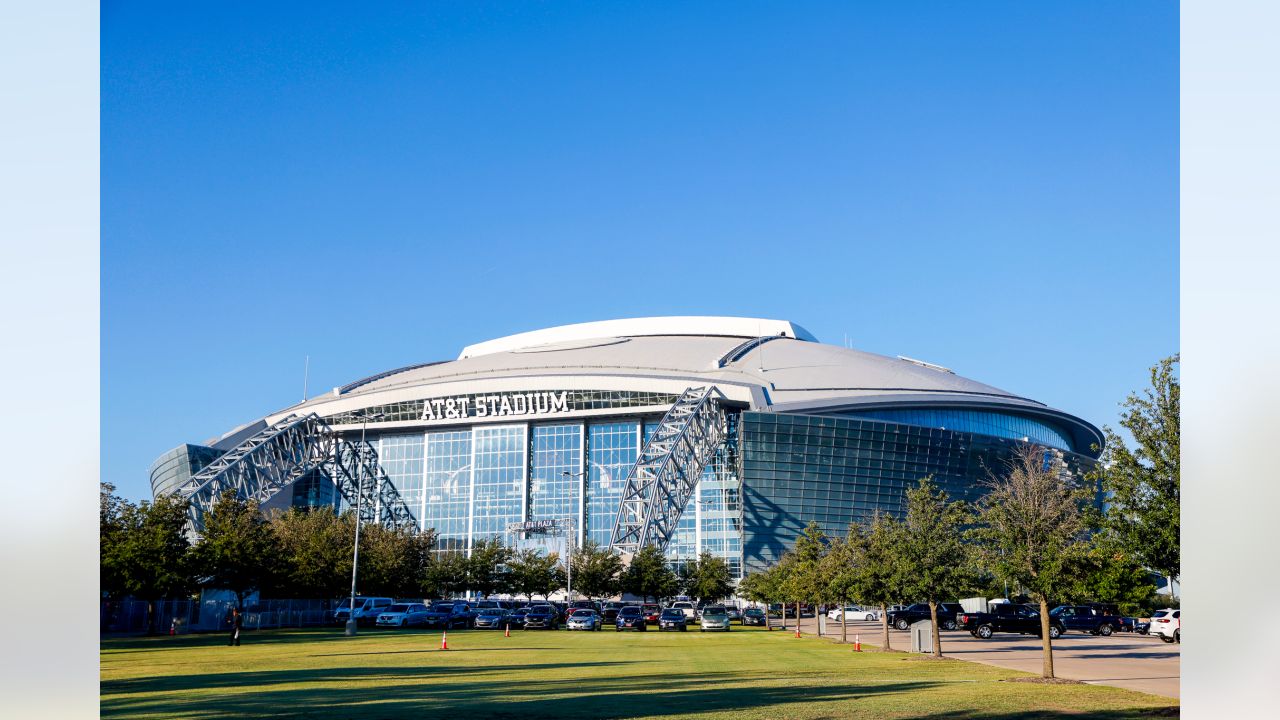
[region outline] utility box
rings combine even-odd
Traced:
[[[910,625],[909,630],[911,637],[911,652],[916,653],[933,653],[933,625],[931,620],[922,620]]]
[[[989,612],[989,604],[987,599],[982,597],[961,599],[959,602],[965,613],[985,613]]]

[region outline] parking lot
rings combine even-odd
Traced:
[[[1180,644],[1166,644],[1157,637],[1126,633],[1119,633],[1106,637],[1070,632],[1054,642],[1055,674],[1059,677],[1112,686],[1174,698],[1179,697],[1180,663]],[[976,639],[963,631],[945,631],[941,633],[943,654],[954,658],[1039,674],[1042,667],[1041,643],[1038,637],[999,633],[989,640]],[[849,622],[849,635],[860,634],[863,643],[880,644],[881,634],[879,622]],[[890,629],[893,649],[907,650],[911,647],[909,633]],[[803,633],[816,633],[815,618],[804,618],[800,626]],[[827,622],[825,634],[840,636],[839,623]]]

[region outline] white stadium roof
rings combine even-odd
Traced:
[[[885,356],[818,342],[810,332],[790,321],[752,318],[679,316],[642,318],[583,323],[521,333],[466,346],[455,360],[415,365],[378,374],[347,385],[265,418],[270,422],[298,411],[313,411],[325,416],[371,406],[465,393],[560,389],[631,390],[680,394],[686,387],[711,383],[720,388],[729,401],[754,410],[814,413],[892,406],[997,407],[1066,424],[1085,446],[1101,433],[1087,423],[1030,399],[957,375],[942,366],[909,358]]]

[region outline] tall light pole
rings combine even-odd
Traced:
[[[359,448],[359,466],[357,475],[356,522],[355,538],[353,552],[353,561],[352,578],[348,618],[345,629],[345,636],[356,636],[358,623],[355,617],[355,601],[357,581],[358,563],[358,554],[361,524],[361,502],[363,494],[363,483],[366,460],[365,455],[367,423],[370,419],[378,420],[386,416],[381,413],[371,413],[361,412],[359,416],[362,421],[361,441]]]
[[[573,517],[564,518],[569,520],[569,533],[567,537],[566,548],[566,569],[567,573],[566,592],[567,602],[572,604],[572,560],[574,543],[576,542],[577,532],[576,524]],[[567,471],[562,471],[562,476],[582,478],[588,474],[588,469],[578,473],[571,473]],[[580,506],[585,502],[584,494],[580,494],[578,501]]]

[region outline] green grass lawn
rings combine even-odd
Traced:
[[[1085,685],[1045,685],[1003,681],[1027,674],[974,663],[926,660],[901,654],[861,653],[827,640],[737,627],[729,634],[514,631],[509,639],[499,632],[456,631],[449,634],[450,651],[439,651],[439,631],[364,631],[356,638],[344,638],[340,628],[246,633],[241,647],[227,647],[225,636],[186,636],[103,640],[101,646],[101,711],[103,717],[197,718],[299,717],[316,718],[573,718],[901,718],[1129,718],[1176,714],[1177,701],[1108,687]]]

